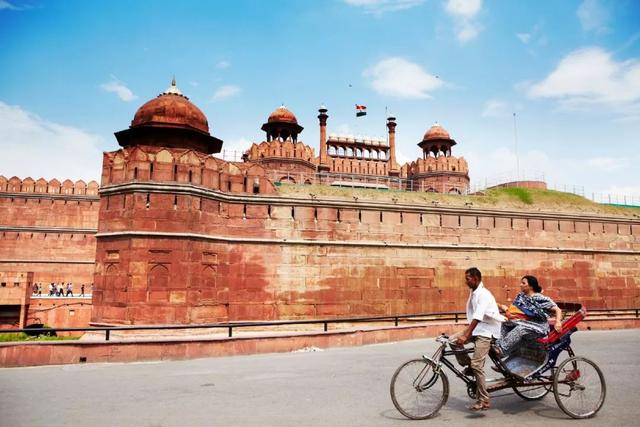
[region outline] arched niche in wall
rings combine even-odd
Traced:
[[[157,264],[152,266],[148,274],[148,279],[147,283],[149,289],[155,288],[156,289],[164,289],[168,288],[169,282],[169,271],[166,265],[161,264]]]

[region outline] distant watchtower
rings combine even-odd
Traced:
[[[410,180],[407,185],[411,187],[407,190],[445,193],[466,193],[469,188],[468,166],[465,159],[452,156],[452,147],[457,144],[455,140],[451,138],[449,132],[436,122],[424,135],[418,145],[422,150],[422,158],[402,166],[401,176]]]
[[[298,134],[302,132],[303,127],[299,125],[297,119],[294,114],[283,105],[272,112],[268,118],[267,122],[262,125],[261,129],[266,132],[267,142],[274,140],[286,141],[290,138],[294,143],[297,142]]]
[[[311,182],[316,171],[315,154],[312,148],[299,141],[298,137],[304,128],[298,124],[295,114],[282,105],[270,114],[267,121],[261,128],[266,134],[266,140],[259,144],[253,144],[243,155],[244,162],[257,163],[271,172],[270,178],[275,182],[300,183]]]

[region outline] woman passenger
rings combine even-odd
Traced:
[[[552,299],[542,294],[542,289],[535,276],[527,275],[521,279],[520,285],[521,291],[515,298],[510,306],[499,305],[500,309],[505,312],[505,316],[508,320],[502,324],[501,337],[497,342],[505,357],[510,355],[519,345],[523,340],[528,339],[532,340],[547,335],[549,331],[549,325],[548,320],[551,313],[555,314],[555,322],[554,329],[560,333],[562,329],[562,313],[560,309]]]

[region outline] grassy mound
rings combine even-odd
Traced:
[[[284,184],[276,187],[280,195],[289,197],[345,200],[367,202],[392,202],[404,204],[422,204],[432,206],[436,204],[440,206],[460,206],[483,207],[499,209],[575,213],[586,213],[600,215],[611,215],[636,217],[640,216],[640,208],[615,206],[599,204],[577,195],[558,191],[520,188],[496,188],[487,190],[483,193],[470,195],[455,195],[406,191],[334,187],[322,185],[292,185]]]

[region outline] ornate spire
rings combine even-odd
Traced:
[[[177,95],[184,96],[180,90],[176,85],[175,75],[174,74],[170,87],[166,89],[163,93],[163,95],[172,94]]]

